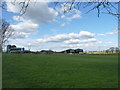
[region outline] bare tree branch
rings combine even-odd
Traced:
[[[114,10],[118,11],[116,10],[118,9],[114,6],[118,4],[118,2],[114,3],[114,5],[111,1],[110,3],[109,0],[103,0],[99,1],[99,0],[98,1],[97,3],[96,0],[92,0],[94,2],[91,2],[91,0],[88,2],[84,3],[86,2],[76,2],[76,0],[72,0],[71,2],[65,1],[67,2],[63,2],[65,3],[64,6],[65,8],[66,6],[69,2],[70,6],[68,10],[67,11],[64,7],[64,12],[62,13],[66,14],[64,13],[69,13],[73,8],[74,10],[74,8],[79,10],[81,8],[79,7],[84,8],[90,7],[90,9],[85,13],[88,13],[96,9],[97,10],[98,18],[100,16],[102,9],[106,9],[106,13],[113,15],[118,15],[118,13],[114,13]],[[30,0],[24,0],[23,2],[19,2],[19,5],[21,5],[20,15],[23,16],[21,15],[25,14],[30,4],[30,2],[33,2]],[[54,2],[55,6],[56,7],[62,3],[60,2]],[[14,6],[15,4],[17,1],[18,0],[14,0],[13,2]],[[5,8],[5,6],[3,5],[0,7]]]
[[[0,25],[1,23],[0,31],[1,37],[0,42],[0,46],[3,46],[13,34],[13,30],[14,31],[10,25],[9,23],[4,20],[1,20],[0,18]]]

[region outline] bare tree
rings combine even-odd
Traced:
[[[120,15],[118,12],[118,7],[117,7],[119,4],[119,2],[109,2],[109,0],[97,0],[97,3],[96,1],[95,3],[96,0],[93,0],[93,2],[90,0],[89,1],[91,2],[76,2],[76,0],[72,0],[72,2],[65,2],[64,7],[68,6],[67,5],[67,4],[71,4],[70,5],[67,10],[67,12],[64,8],[64,13],[68,12],[75,8],[75,9],[80,10],[80,8],[86,8],[89,10],[85,13],[88,13],[94,10],[98,11],[97,12],[98,18],[102,12],[103,15],[104,14],[108,14],[113,15],[118,17],[118,15]],[[59,2],[55,2],[55,6],[56,6],[61,4]],[[105,12],[103,12],[104,9]]]
[[[98,17],[99,17],[101,13],[113,15],[118,17],[118,15],[120,15],[118,12],[118,8],[115,7],[118,6],[120,2],[109,2],[109,0],[89,0],[89,2],[77,2],[77,0],[72,0],[70,1],[65,1],[64,4],[65,2],[64,7],[66,7],[68,3],[69,4],[71,5],[69,7],[66,11],[64,8],[64,13],[68,13],[68,11],[70,11],[75,8],[76,9],[80,10],[80,8],[88,8],[89,7],[88,11],[86,13],[90,12],[91,11],[96,10],[97,12]],[[21,6],[20,15],[26,14],[25,13],[26,11],[32,1],[33,0],[23,0],[21,3],[19,0],[19,5]],[[54,6],[56,7],[62,4],[61,2],[54,2]],[[12,4],[14,4],[15,5],[17,1],[18,0],[13,0]],[[3,4],[1,4],[1,7],[5,9],[5,5]],[[103,8],[105,12],[101,12],[103,11]]]
[[[0,20],[1,27],[0,28],[0,35],[1,33],[0,37],[1,35],[0,42],[0,52],[2,52],[2,48],[7,42],[9,38],[13,35],[13,31],[14,31],[8,22],[4,20]]]

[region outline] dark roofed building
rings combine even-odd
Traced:
[[[7,52],[14,53],[24,53],[24,48],[18,48],[14,45],[8,45],[7,48]]]
[[[67,48],[66,53],[74,53],[75,52],[74,49],[68,49]]]
[[[68,49],[67,48],[66,53],[83,53],[83,49]]]
[[[41,53],[44,54],[50,54],[55,52],[51,50],[50,50],[41,50]]]
[[[83,52],[83,49],[76,49],[74,50],[76,54],[77,53]]]

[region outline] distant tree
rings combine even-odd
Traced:
[[[110,51],[113,53],[115,50],[115,48],[114,47],[110,47]]]
[[[116,53],[120,53],[118,52],[120,51],[118,47],[115,48]]]
[[[10,23],[8,23],[8,22],[4,20],[0,20],[1,27],[0,28],[0,38],[1,36],[0,41],[0,52],[2,52],[2,48],[8,40],[13,34],[13,30],[14,31],[10,25]]]
[[[106,54],[110,53],[109,52],[109,50],[106,50]]]

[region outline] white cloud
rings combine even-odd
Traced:
[[[80,14],[74,14],[74,15],[70,17],[66,17],[66,18],[68,21],[72,21],[74,19],[80,18],[81,17]]]
[[[62,5],[61,3],[61,8],[59,8],[59,12],[62,14],[65,14],[63,13],[68,12],[69,13],[70,12],[69,7],[70,9],[71,5],[70,3],[65,4],[67,3],[63,3]],[[72,5],[72,7],[73,7],[73,6]]]
[[[84,50],[87,48],[94,47],[96,46],[93,44],[68,44],[66,45],[61,45],[62,49],[63,48],[65,49],[63,50],[71,48],[73,49],[80,48]]]
[[[15,28],[15,31],[20,32],[24,32],[28,33],[35,32],[38,30],[38,26],[40,25],[30,22],[32,21],[27,20],[29,21],[24,21],[19,23],[15,25],[11,25],[14,30]]]
[[[31,20],[32,22],[40,24],[43,23],[49,23],[53,21],[55,21],[55,17],[59,14],[52,8],[48,7],[47,3],[43,2],[39,2],[35,3],[36,2],[31,2],[30,1],[29,6],[26,11],[26,12],[22,17],[25,19]],[[19,2],[16,1],[15,5],[11,4],[13,3],[8,2],[7,5],[7,11],[16,13],[20,13],[22,7],[19,3]]]
[[[14,30],[14,34],[12,38],[25,38],[32,34],[32,33],[37,32],[38,32],[39,25],[34,23],[29,20],[26,20],[22,19],[24,20],[18,23],[19,24],[11,25],[11,26]],[[15,17],[13,18],[17,20],[18,18],[19,17]]]
[[[16,45],[18,47],[23,47],[28,50],[29,47],[33,47],[30,49],[35,50],[37,50],[39,43],[38,43],[33,39],[29,38],[23,39],[25,38],[18,38],[14,39],[10,39],[9,41],[9,44],[14,45]]]
[[[46,49],[50,49],[58,51],[60,51],[71,48],[75,49],[77,48],[81,48],[85,50],[95,51],[96,50],[105,50],[110,47],[113,46],[113,47],[116,46],[117,48],[118,43],[117,45],[115,41],[113,41],[104,39],[100,39],[102,40],[96,38],[95,35],[97,35],[87,31],[80,31],[80,33],[73,33],[63,34],[59,34],[52,36],[48,36],[44,38],[33,39],[28,37],[26,39],[22,38],[18,39],[11,39],[10,44],[14,44],[20,47],[25,47],[27,50],[30,46],[31,48],[31,50],[39,51],[40,50]],[[26,34],[22,33],[20,33],[24,35]]]
[[[30,34],[31,33],[19,32],[14,32],[13,36],[11,37],[12,39],[21,38],[27,38]]]
[[[76,44],[74,45],[69,45],[70,48],[82,48],[85,47],[83,48],[87,47],[91,47],[95,45],[85,44]]]
[[[73,18],[79,18],[81,16],[78,14],[76,14],[71,17]]]
[[[95,35],[96,34],[86,31],[80,31],[79,35],[82,37],[93,38]]]
[[[10,2],[8,2],[10,0],[7,0],[7,3],[6,2],[7,7],[7,11],[15,13],[19,13],[21,9],[21,6],[19,5],[14,5]]]
[[[55,19],[58,14],[58,12],[57,12],[52,8],[48,7],[48,3],[44,2],[40,2],[34,3],[35,2],[30,2],[25,14],[24,15],[20,17],[21,16],[13,16],[13,20],[18,21],[18,23],[13,25],[11,25],[15,32],[13,33],[15,33],[14,38],[20,38],[27,37],[33,33],[36,32],[38,32],[38,29],[40,24],[44,24],[49,23],[55,21]],[[16,0],[16,1],[15,5],[10,2],[5,3],[7,4],[7,11],[15,13],[20,13],[21,8],[22,8],[18,1],[19,0]]]
[[[83,43],[94,42],[98,41],[94,38],[90,38],[85,40],[76,39],[72,39],[64,41],[64,43],[68,44],[72,44]]]
[[[62,15],[61,18],[65,18],[65,15]]]
[[[65,26],[65,23],[62,23],[61,25],[62,27]]]
[[[63,27],[66,25],[70,23],[68,22],[64,22],[59,25]]]
[[[112,42],[111,41],[107,42],[111,44]]]
[[[23,21],[23,17],[22,20],[21,20],[20,16],[13,16],[13,20],[17,21]]]
[[[66,23],[72,21],[73,19],[77,19],[81,18],[81,13],[82,15],[81,11],[74,8],[73,7],[70,11],[71,4],[69,3],[65,4],[67,3],[64,3],[59,6],[61,7],[57,7],[56,10],[59,14],[61,16],[61,20],[62,18],[64,22],[65,20]],[[59,25],[64,26],[63,22],[60,22],[63,23]],[[71,6],[74,7],[74,6],[75,5]]]
[[[95,34],[92,33],[87,31],[80,31],[80,33],[76,34],[78,33],[72,33],[64,34],[60,34],[53,36],[49,36],[51,37],[37,39],[38,42],[62,42],[66,40],[80,38],[93,38]]]
[[[96,34],[96,36],[104,36],[109,35],[118,34],[118,30],[113,30],[113,31],[102,34]]]
[[[96,34],[96,36],[105,36],[105,34]]]
[[[118,34],[118,30],[114,30],[111,32],[106,33],[107,35]]]

